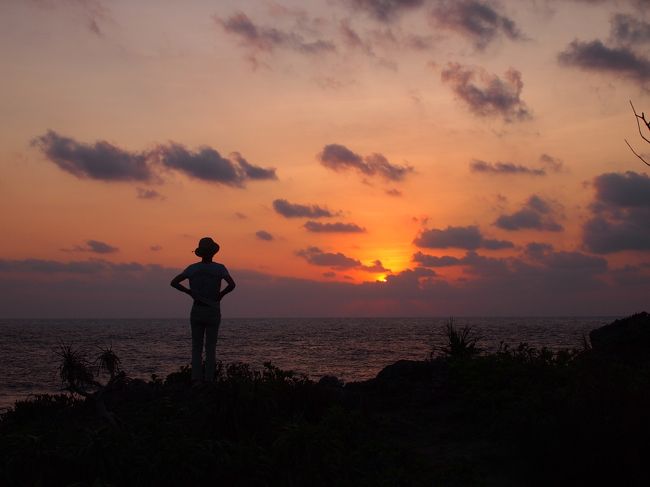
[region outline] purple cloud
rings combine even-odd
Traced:
[[[375,153],[363,157],[353,152],[345,146],[338,144],[328,144],[324,148],[317,156],[322,165],[335,171],[343,171],[352,169],[357,171],[365,176],[377,176],[390,181],[400,181],[404,179],[407,174],[413,172],[413,168],[407,165],[399,165],[390,163],[383,154]]]
[[[418,236],[414,239],[413,243],[419,247],[424,248],[458,248],[472,250],[480,248],[484,248],[494,250],[514,247],[513,242],[490,239],[486,239],[481,233],[478,226],[457,227],[449,226],[445,229],[436,229],[422,230]]]
[[[270,241],[274,240],[274,239],[273,235],[268,232],[263,230],[259,230],[255,234],[258,239],[265,241]]]
[[[536,169],[507,162],[500,162],[492,163],[481,160],[473,160],[470,164],[470,171],[477,173],[495,174],[502,175],[511,175],[520,174],[536,176],[545,176],[546,174],[545,169]]]
[[[650,80],[650,60],[646,57],[636,53],[626,46],[620,47],[608,47],[599,40],[587,42],[574,40],[557,57],[561,65],[578,68],[587,71],[591,71],[629,78],[645,88]]]
[[[532,118],[531,112],[521,97],[523,86],[521,72],[511,68],[505,72],[503,79],[487,72],[482,68],[478,67],[465,66],[458,63],[448,63],[447,67],[441,71],[441,78],[443,82],[451,86],[452,90],[467,106],[471,112],[482,117],[500,117],[506,122],[524,121]]]
[[[519,41],[525,38],[513,20],[508,17],[497,12],[494,6],[486,2],[474,0],[455,0],[453,1],[442,1],[431,11],[431,18],[435,26],[444,29],[454,31],[471,40],[477,49],[483,49],[498,38],[504,36],[511,40]]]
[[[532,195],[524,204],[522,208],[511,214],[501,214],[494,223],[499,228],[510,231],[523,230],[533,230],[557,232],[562,231],[563,227],[556,221],[551,207],[549,203],[536,195]]]
[[[646,175],[633,172],[624,173],[607,173],[597,176],[594,180],[594,186],[596,190],[595,199],[591,206],[592,215],[583,227],[583,244],[590,251],[603,254],[627,250],[635,250],[646,251],[650,250],[650,178]]]
[[[148,163],[146,154],[126,151],[105,141],[98,141],[93,144],[80,143],[68,137],[62,136],[52,130],[48,130],[46,134],[33,138],[31,145],[40,149],[48,160],[52,162],[61,169],[81,179],[92,179],[110,182],[119,181],[148,181],[152,179],[153,173]]]
[[[304,226],[308,231],[316,233],[362,233],[366,231],[365,228],[359,226],[353,223],[345,223],[341,222],[329,223],[322,223],[314,221],[309,221],[304,224]]]
[[[305,217],[310,218],[326,218],[335,216],[339,213],[334,213],[328,209],[315,205],[307,205],[291,203],[284,199],[277,199],[273,201],[273,209],[279,214],[287,218],[301,218]]]

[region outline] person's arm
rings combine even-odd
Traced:
[[[191,290],[180,283],[189,277],[183,272],[178,275],[171,280],[170,285],[179,291],[180,291],[189,295],[192,296]]]
[[[227,282],[227,286],[224,289],[219,292],[219,300],[220,300],[227,294],[231,292],[235,289],[236,285],[234,281],[230,275],[226,275],[223,279]]]

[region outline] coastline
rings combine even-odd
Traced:
[[[157,486],[185,482],[201,485],[217,480],[242,485],[380,485],[550,485],[638,485],[645,469],[644,445],[650,432],[650,364],[647,357],[650,316],[644,313],[592,332],[590,348],[554,352],[522,345],[486,354],[476,353],[472,336],[450,341],[447,348],[428,360],[395,362],[371,380],[344,384],[334,377],[323,377],[317,382],[268,364],[263,371],[254,371],[245,364],[231,364],[220,369],[217,383],[192,388],[187,367],[164,379],[116,381],[112,390],[104,392],[102,401],[114,422],[98,414],[97,396],[72,399],[70,395],[45,396],[21,403],[0,421],[0,450],[4,455],[3,476],[10,485],[32,485],[45,479],[46,486],[73,482],[136,485],[140,479]],[[41,467],[37,472],[21,468],[38,457]]]

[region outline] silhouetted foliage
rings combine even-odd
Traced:
[[[650,430],[650,353],[632,362],[601,345],[577,350],[552,351],[523,344],[513,348],[503,344],[496,353],[477,353],[476,338],[448,324],[449,352],[425,361],[400,361],[383,369],[373,380],[344,384],[333,376],[317,382],[266,363],[261,371],[241,363],[217,364],[216,382],[192,387],[190,367],[183,367],[163,380],[120,380],[103,389],[103,402],[121,419],[112,426],[97,416],[92,395],[80,399],[77,395],[43,395],[19,402],[0,418],[0,485],[262,485],[267,486],[394,485],[644,485]],[[65,379],[80,385],[88,382],[86,359],[68,349]],[[626,326],[647,327],[647,313],[621,321]]]

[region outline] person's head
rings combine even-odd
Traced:
[[[205,237],[200,239],[198,246],[194,251],[195,255],[204,259],[210,259],[219,251],[220,247],[211,237]]]

